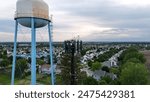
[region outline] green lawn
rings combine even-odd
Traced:
[[[50,76],[48,75],[37,74],[36,78],[37,76],[37,84],[40,85],[50,85],[51,84],[50,80]],[[18,85],[30,85],[31,81],[31,75],[27,76],[23,79],[19,79],[15,80],[15,84]]]
[[[51,85],[51,76],[49,75],[37,74],[37,84],[40,85]],[[30,75],[26,77],[25,78],[20,80],[18,78],[15,82],[15,84],[18,85],[30,85],[31,77],[31,75]],[[62,85],[62,79],[60,75],[56,75],[56,85]]]
[[[0,85],[10,85],[11,81],[10,73],[7,73],[3,72],[5,73],[0,72]]]
[[[0,74],[0,85],[10,85],[11,83],[11,73],[9,72],[1,71]],[[37,74],[37,84],[40,85],[51,85],[51,76],[49,75]],[[25,78],[21,79],[19,79],[15,78],[15,85],[30,85],[31,81],[31,75],[27,76]],[[60,75],[56,75],[56,83],[57,85],[61,85],[62,83],[62,79]]]

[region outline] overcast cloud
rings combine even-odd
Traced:
[[[82,40],[87,41],[150,41],[150,7],[150,0],[43,0],[45,1],[49,4],[50,12],[53,16],[54,22],[54,35],[53,40],[56,41],[62,41],[66,39],[70,39],[79,35]],[[16,0],[4,0],[0,5],[0,13],[1,11],[0,20],[0,41],[13,41],[14,23],[13,17],[15,10],[15,4]],[[45,29],[41,31],[37,38],[39,41],[43,40],[47,40],[47,35],[41,35],[42,31],[46,33],[46,28],[42,28]],[[26,39],[30,39],[30,36],[29,31],[27,35],[26,33]],[[19,38],[21,42],[23,38],[22,34]],[[23,27],[20,28],[23,29]]]

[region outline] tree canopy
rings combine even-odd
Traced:
[[[93,71],[101,69],[102,65],[100,62],[97,61],[93,63],[92,64],[91,70]]]
[[[120,84],[127,85],[143,85],[147,84],[148,80],[148,71],[145,65],[144,65],[146,60],[143,54],[138,51],[136,47],[130,47],[128,48],[123,52],[119,58],[120,64],[120,70],[121,74],[119,74],[119,80]]]
[[[98,85],[98,81],[92,77],[88,77],[84,79],[83,82],[84,85]]]
[[[126,63],[129,59],[130,61],[128,62],[132,61],[130,62],[141,63],[145,63],[146,60],[143,54],[139,52],[136,48],[132,47],[129,48],[123,52],[119,58],[119,60],[121,63],[122,64]]]
[[[147,84],[148,80],[148,71],[145,66],[144,64],[139,63],[127,62],[127,63],[123,65],[123,66],[121,74],[120,79],[121,84],[126,85],[143,85]]]
[[[120,72],[118,68],[111,68],[110,71],[112,73],[118,75],[120,74]]]
[[[63,56],[61,58],[61,62],[60,66],[62,70],[61,72],[61,76],[63,80],[62,81],[63,83],[61,84],[70,85],[71,83],[71,55],[69,54],[63,54]],[[81,66],[79,62],[80,56],[78,55],[73,56],[75,57],[74,60],[75,75],[75,84],[81,84],[82,82],[81,77],[82,79],[82,76],[86,75],[84,74],[82,75],[80,70],[82,66]]]
[[[103,66],[102,69],[104,71],[105,71],[109,73],[110,71],[110,70],[107,66]]]
[[[126,54],[124,58],[123,62],[125,62],[132,58],[136,58],[138,60],[142,63],[144,63],[146,61],[143,54],[138,52],[130,52]]]
[[[7,59],[5,59],[1,61],[0,66],[5,68],[5,67],[9,65],[9,60]]]
[[[17,78],[22,78],[25,74],[25,70],[28,69],[28,64],[27,60],[23,59],[18,59],[20,60],[17,60],[16,64],[16,68],[15,73],[17,74],[15,74]]]

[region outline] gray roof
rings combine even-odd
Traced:
[[[104,66],[106,66],[110,68],[111,66],[111,62],[110,61],[106,61],[101,64]]]
[[[95,72],[94,70],[93,77],[94,78],[97,80],[101,79],[101,77],[104,77],[106,73],[105,71],[100,70],[96,70]]]

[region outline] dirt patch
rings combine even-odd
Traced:
[[[141,53],[143,53],[146,59],[146,63],[145,63],[149,70],[150,72],[150,50],[144,50],[146,51],[141,51]]]

